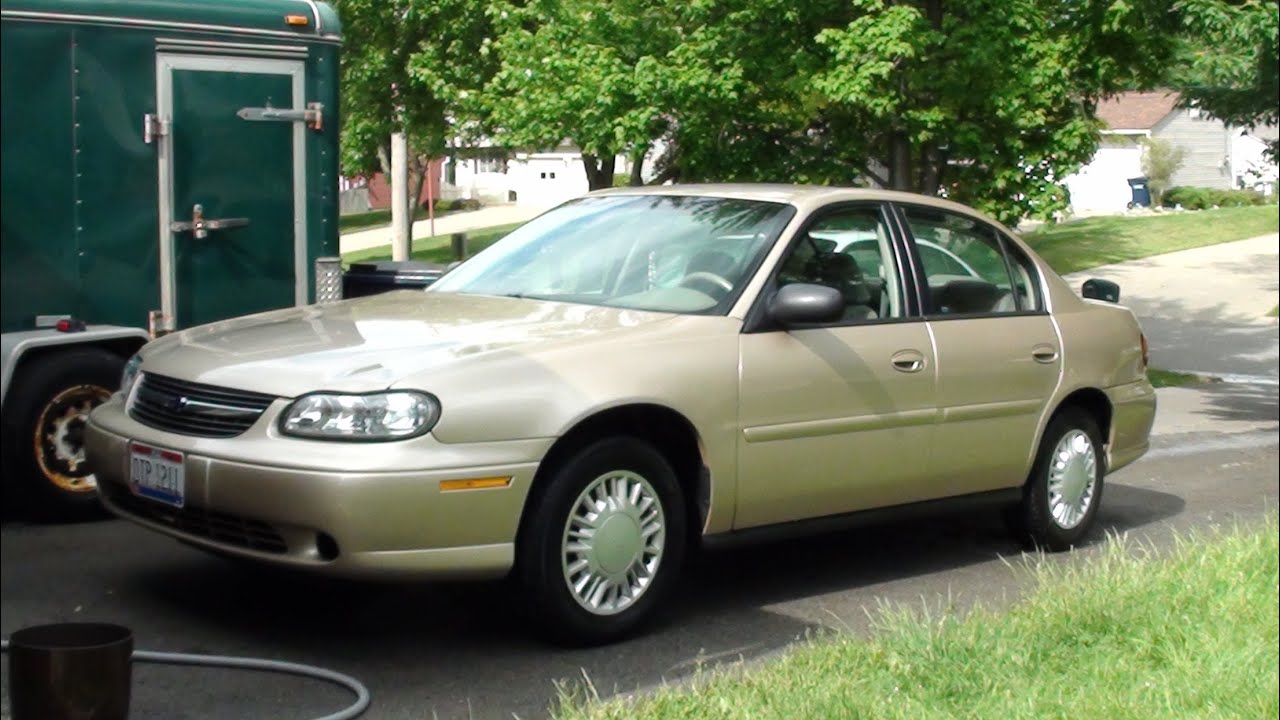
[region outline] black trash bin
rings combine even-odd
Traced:
[[[130,701],[133,636],[129,629],[117,625],[98,623],[60,623],[22,628],[10,636],[9,680],[11,709],[14,720],[126,720]]]
[[[394,290],[407,289],[419,289],[427,287],[444,274],[445,268],[441,265],[419,261],[382,261],[376,262],[353,263],[343,276],[343,293],[346,298],[367,296]]]
[[[1128,208],[1139,207],[1150,207],[1151,203],[1151,196],[1148,184],[1148,178],[1145,177],[1129,178],[1128,183],[1131,190],[1131,200],[1128,204]]]

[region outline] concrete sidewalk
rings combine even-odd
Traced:
[[[1121,288],[1120,302],[1135,311],[1151,344],[1153,367],[1265,380],[1278,378],[1280,353],[1276,319],[1265,316],[1280,300],[1280,235],[1272,234],[1249,239],[1181,251],[1097,268],[1064,276],[1078,293],[1084,280],[1094,276],[1118,282]]]
[[[494,226],[528,221],[548,209],[544,207],[509,204],[487,207],[472,211],[452,213],[436,219],[434,225],[435,235],[446,235],[457,232],[465,232]],[[340,236],[340,252],[343,253],[391,244],[391,227],[388,226],[346,233]],[[432,236],[430,220],[419,220],[413,224],[412,236],[415,240]]]

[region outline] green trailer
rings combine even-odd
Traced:
[[[87,412],[116,389],[125,360],[151,337],[181,328],[282,307],[322,301],[341,283],[338,265],[338,89],[340,26],[332,7],[310,0],[2,0],[0,155],[2,189],[0,372],[5,494],[38,515],[64,518],[97,509],[92,470],[85,465],[80,435]]]

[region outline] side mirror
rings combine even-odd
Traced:
[[[1089,299],[1099,299],[1114,303],[1119,302],[1120,292],[1120,288],[1118,284],[1110,281],[1096,278],[1092,278],[1084,282],[1082,289],[1082,297]]]
[[[845,304],[843,296],[838,290],[822,285],[797,283],[784,286],[768,301],[767,311],[770,318],[783,327],[815,323],[825,323],[837,321],[843,316]]]

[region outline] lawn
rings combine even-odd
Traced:
[[[1102,265],[1197,247],[1244,239],[1275,232],[1280,228],[1280,215],[1274,205],[1223,208],[1212,210],[1134,217],[1120,216],[1096,217],[1043,227],[1022,236],[1060,275]]]
[[[1157,388],[1168,387],[1175,387],[1203,384],[1218,381],[1214,378],[1192,373],[1178,372],[1153,368],[1148,368],[1147,375],[1152,385]]]
[[[411,257],[415,260],[439,263],[448,263],[454,259],[451,248],[449,235],[437,235],[414,240],[411,247]],[[467,245],[469,254],[474,254],[492,244],[522,224],[514,223],[475,230],[467,233]],[[387,245],[342,254],[345,265],[355,262],[386,260],[391,260],[391,248]]]
[[[1277,307],[1273,307],[1271,311],[1267,313],[1267,317],[1276,317],[1280,316],[1280,306],[1275,306]]]
[[[1277,620],[1280,526],[1272,513],[1260,528],[1202,531],[1179,538],[1168,552],[1116,538],[1087,559],[1060,556],[1031,564],[1035,582],[1031,593],[1004,613],[979,608],[962,617],[953,612],[888,609],[878,613],[872,639],[833,633],[804,642],[771,662],[700,673],[686,687],[661,689],[636,699],[583,699],[587,693],[567,689],[557,713],[562,720],[701,718],[729,719],[860,718],[927,720],[949,718],[998,718],[1005,720],[1052,718],[1164,719],[1219,718],[1275,718],[1280,709],[1277,699],[1280,632]]]

